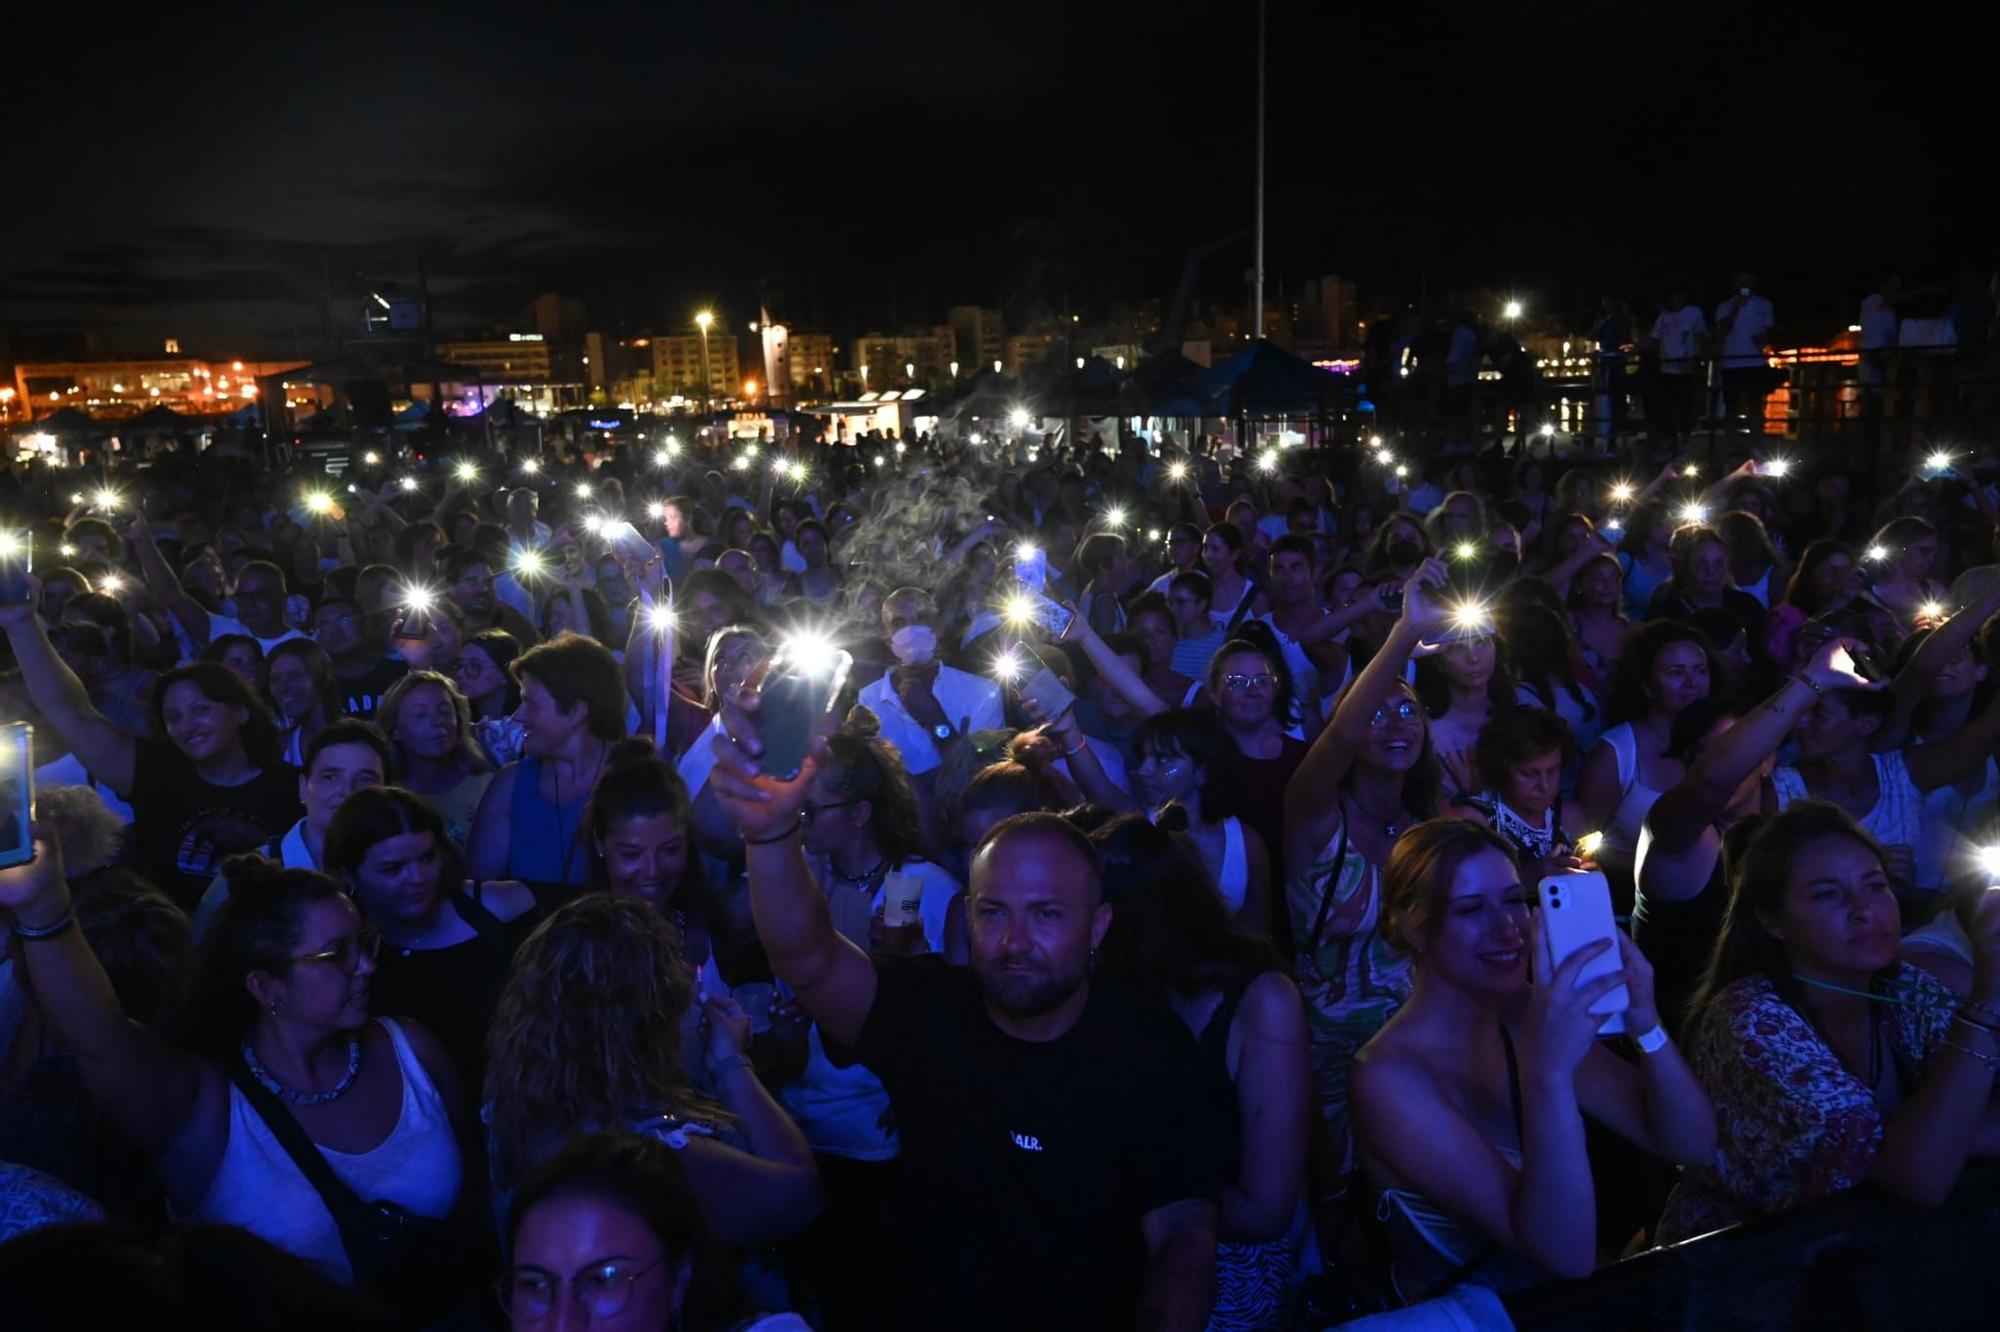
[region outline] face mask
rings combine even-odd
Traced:
[[[891,650],[898,662],[905,666],[921,666],[929,663],[935,654],[936,638],[934,630],[925,625],[913,625],[897,629],[890,641]]]
[[[1393,540],[1388,544],[1386,553],[1391,562],[1399,566],[1416,564],[1422,557],[1422,549],[1419,544],[1406,538]]]

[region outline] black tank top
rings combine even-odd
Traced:
[[[1663,1027],[1677,1035],[1688,1006],[1706,969],[1723,921],[1728,891],[1722,846],[1718,844],[1716,860],[1706,883],[1694,897],[1675,901],[1648,897],[1641,889],[1636,897],[1632,921],[1632,937],[1654,969],[1656,1001]],[[1724,829],[1717,824],[1718,838]]]

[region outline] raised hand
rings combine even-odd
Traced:
[[[799,825],[801,812],[825,742],[817,737],[796,778],[782,782],[763,773],[759,761],[762,749],[754,718],[762,700],[752,684],[735,687],[725,698],[721,712],[722,733],[711,740],[717,764],[709,780],[723,809],[747,842],[772,839]]]
[[[1612,947],[1611,941],[1598,939],[1571,954],[1557,968],[1546,984],[1533,987],[1522,1032],[1529,1063],[1549,1075],[1572,1074],[1593,1045],[1603,1018],[1589,1011],[1592,1005],[1626,981],[1622,970],[1579,983],[1584,965]],[[1541,924],[1538,918],[1531,924],[1529,948],[1539,951],[1541,945]]]

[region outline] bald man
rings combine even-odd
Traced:
[[[1092,846],[1075,827],[1053,814],[1023,814],[996,824],[973,857],[966,899],[971,966],[962,971],[936,955],[871,958],[838,933],[800,846],[800,812],[818,760],[784,783],[758,773],[754,697],[741,695],[724,706],[712,787],[745,840],[752,911],[774,969],[796,992],[837,1062],[861,1062],[886,1086],[902,1137],[899,1264],[883,1287],[895,1326],[986,1328],[1201,1328],[1213,1300],[1220,1134],[1197,1099],[1192,1041],[1171,1012],[1138,1006],[1113,986],[1091,983],[1091,963],[1111,923]]]

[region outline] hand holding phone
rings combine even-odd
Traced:
[[[1033,703],[1040,715],[1035,717],[1036,722],[1055,723],[1075,705],[1076,697],[1053,671],[1045,665],[1018,688],[1024,703]]]
[[[1552,985],[1566,962],[1595,945],[1604,945],[1583,961],[1573,980],[1579,989],[1606,978],[1619,977],[1618,983],[1589,1005],[1589,1012],[1603,1019],[1597,1030],[1601,1036],[1625,1032],[1624,1015],[1632,1000],[1623,980],[1624,968],[1619,931],[1615,921],[1608,882],[1603,872],[1553,874],[1539,881],[1540,918],[1539,947],[1533,960],[1536,985]]]
[[[758,763],[763,773],[782,782],[796,778],[811,747],[814,733],[843,687],[853,660],[848,652],[816,643],[785,643],[774,656],[758,690],[757,733],[762,746]]]
[[[0,727],[0,869],[24,864],[34,859],[32,820],[34,791],[32,751],[32,727],[25,722]]]
[[[0,529],[0,605],[24,605],[33,603],[36,598],[31,576],[32,564],[32,539],[30,533]]]

